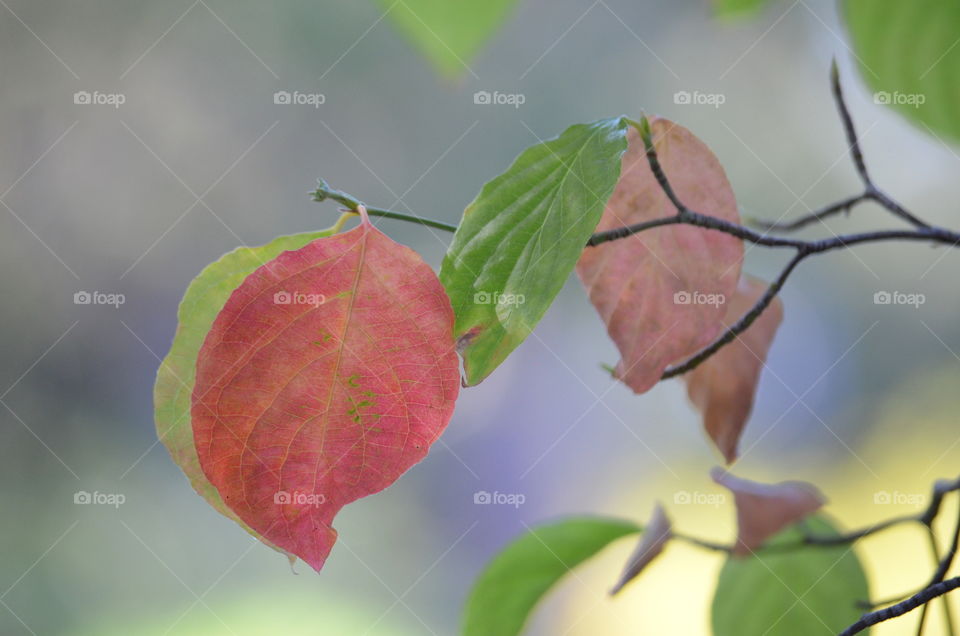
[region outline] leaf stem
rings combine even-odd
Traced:
[[[456,231],[457,226],[427,218],[409,214],[367,206],[365,206],[367,213],[371,216],[401,220],[439,229],[452,233]],[[331,188],[324,180],[320,180],[317,189],[311,193],[315,201],[322,202],[329,199],[337,202],[344,206],[350,213],[359,214],[359,206],[364,205],[359,200],[345,192]]]

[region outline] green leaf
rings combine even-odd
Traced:
[[[518,0],[376,0],[396,26],[435,67],[443,76],[454,77],[469,69],[468,63],[506,18]]]
[[[536,527],[512,542],[494,558],[476,580],[467,601],[464,619],[463,636],[514,636],[520,633],[533,608],[549,589],[571,569],[594,555],[616,539],[642,531],[640,527],[628,521],[610,518],[583,517],[568,519]]]
[[[716,15],[723,18],[734,17],[746,17],[756,13],[770,3],[770,0],[713,0],[714,10]]]
[[[621,157],[626,149],[627,119],[615,118],[571,126],[559,137],[524,150],[507,171],[486,184],[476,199],[467,208],[442,265],[440,277],[450,297],[456,315],[455,334],[464,362],[467,385],[475,385],[492,372],[532,331],[565,283],[596,226],[620,174]]]
[[[960,73],[960,47],[956,46],[957,35],[960,30],[960,3],[937,0],[843,0],[841,10],[849,29],[855,55],[860,63],[862,74],[874,93],[874,102],[888,104],[912,121],[920,124],[936,135],[942,134],[955,141],[960,140],[960,84],[956,81]]]
[[[243,247],[230,252],[205,268],[190,284],[181,302],[178,312],[179,323],[170,351],[160,365],[154,390],[155,422],[158,436],[197,492],[220,513],[234,520],[257,538],[264,540],[240,520],[223,502],[219,494],[202,472],[194,442],[190,413],[197,358],[202,344],[216,317],[226,303],[231,294],[249,274],[284,251],[298,249],[315,239],[331,235],[339,230],[345,217],[334,227],[320,231],[279,237],[261,247]]]
[[[869,599],[868,583],[860,561],[849,544],[831,547],[809,546],[783,551],[766,548],[746,558],[729,557],[721,571],[712,606],[712,621],[714,636],[770,636],[803,634],[809,636],[836,634],[857,620],[863,612],[855,603]],[[819,536],[837,535],[835,528],[822,516],[808,518],[804,523],[809,533]],[[768,545],[797,541],[802,537],[801,525],[795,525],[777,535]]]

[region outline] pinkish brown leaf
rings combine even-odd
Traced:
[[[733,551],[735,555],[742,556],[749,554],[761,547],[766,540],[783,529],[803,519],[818,510],[826,503],[826,499],[815,486],[806,482],[796,481],[786,481],[774,484],[765,484],[736,477],[720,468],[714,468],[710,474],[715,482],[731,491],[734,495],[738,522],[738,537]]]
[[[630,556],[617,582],[609,593],[614,596],[627,584],[639,575],[647,566],[650,562],[660,554],[667,543],[672,537],[672,525],[662,506],[658,501],[636,547]]]
[[[255,271],[235,290],[216,319],[200,350],[191,410],[195,442],[202,469],[225,503],[250,527],[278,547],[300,557],[317,571],[321,568],[337,536],[331,522],[343,505],[385,488],[424,456],[450,420],[461,381],[452,333],[453,315],[449,300],[433,271],[411,250],[392,241],[371,225],[364,212],[362,225],[348,232],[314,241],[295,251],[287,251]]]
[[[614,374],[637,393],[643,393],[655,385],[666,367],[691,355],[710,343],[721,332],[726,302],[736,288],[743,256],[742,241],[729,235],[686,225],[667,225],[585,249],[576,269],[621,355]],[[740,222],[735,198],[722,166],[710,150],[688,130],[663,118],[650,118],[652,137],[662,167],[680,200],[690,209],[733,222]],[[619,181],[609,201],[597,230],[601,231],[675,215],[677,211],[659,186],[648,164],[643,142],[636,130],[630,129]]]
[[[767,354],[783,316],[783,308],[780,299],[776,298],[747,330],[685,376],[689,398],[702,413],[705,430],[729,463],[736,461],[739,438],[752,410],[754,397]],[[723,328],[728,328],[745,314],[766,292],[768,286],[759,280],[744,275],[727,309]]]

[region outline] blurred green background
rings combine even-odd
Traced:
[[[287,563],[201,501],[157,441],[152,420],[152,383],[176,327],[176,305],[192,276],[238,244],[260,245],[276,235],[326,227],[338,216],[333,205],[312,203],[306,194],[320,177],[368,202],[456,223],[464,206],[524,148],[577,122],[618,114],[656,113],[682,123],[707,142],[725,165],[745,216],[788,219],[859,190],[829,93],[828,65],[837,58],[870,167],[879,184],[929,221],[956,228],[960,159],[952,148],[875,104],[855,69],[833,1],[775,2],[756,19],[733,23],[714,19],[706,0],[525,0],[455,80],[439,77],[372,1],[214,0],[155,3],[3,0],[0,5],[0,270],[0,634],[453,634],[471,580],[497,548],[530,525],[569,513],[607,513],[644,520],[656,498],[665,501],[680,530],[728,541],[734,530],[733,508],[675,504],[677,492],[719,492],[706,473],[718,460],[679,384],[671,381],[638,398],[610,380],[598,366],[617,357],[577,281],[572,279],[534,335],[486,382],[462,393],[453,421],[429,457],[387,491],[351,505],[337,519],[340,539],[321,575]],[[960,347],[957,283],[960,252],[910,244],[883,244],[814,258],[795,273],[783,295],[786,313],[742,447],[737,473],[760,480],[808,479],[833,499],[829,512],[850,526],[910,512],[935,478],[955,475],[960,456],[955,399]],[[674,546],[639,582],[612,601],[605,595],[631,546],[627,540],[568,580],[535,617],[531,634],[703,633],[719,559]],[[858,544],[878,598],[918,587],[932,569],[922,534],[906,528]],[[384,220],[380,227],[439,267],[448,234]],[[880,208],[865,206],[808,234],[896,226]],[[784,255],[751,248],[745,270],[773,277]],[[521,508],[473,504],[476,491],[524,494]],[[925,294],[920,307],[873,304],[878,290]],[[473,103],[477,90],[524,95],[522,106]],[[82,291],[124,294],[120,307],[73,303]],[[79,491],[124,495],[121,506],[74,504]],[[675,103],[677,91],[724,95],[722,106]],[[323,104],[275,104],[276,91],[323,94]],[[123,105],[75,104],[77,92],[124,95]],[[915,617],[878,628],[878,634],[913,633]]]

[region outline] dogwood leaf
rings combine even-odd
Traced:
[[[866,574],[853,546],[847,545],[826,546],[801,546],[778,550],[782,544],[797,544],[806,532],[819,536],[833,536],[839,534],[833,525],[821,516],[813,516],[804,521],[803,528],[793,524],[768,542],[769,549],[762,549],[747,558],[729,557],[721,570],[712,604],[711,619],[714,636],[746,636],[750,635],[791,636],[799,634],[815,636],[833,636],[856,621],[864,611],[858,604],[871,598]]]
[[[769,348],[783,317],[782,302],[776,297],[747,330],[685,376],[689,398],[702,413],[705,430],[729,463],[737,459],[737,448],[742,431],[746,424],[753,406],[754,397]],[[723,324],[727,328],[741,318],[767,292],[767,284],[744,275],[727,309]]]
[[[744,556],[760,548],[766,540],[787,527],[816,512],[826,503],[826,499],[815,486],[806,482],[794,481],[785,481],[774,484],[760,483],[737,477],[716,467],[711,473],[713,480],[733,492],[737,512],[738,534],[733,553],[738,556]]]
[[[285,252],[256,270],[233,292],[207,335],[199,355],[191,409],[194,437],[202,469],[228,506],[258,534],[320,570],[336,540],[333,518],[345,504],[383,489],[424,456],[450,420],[459,388],[459,372],[452,334],[453,316],[450,304],[435,274],[413,251],[390,240],[370,223],[364,211],[361,225],[348,232],[316,240],[295,251]]]
[[[439,72],[448,77],[455,77],[469,70],[468,64],[481,47],[486,43],[507,17],[518,0],[402,0],[376,0],[384,13],[396,26],[434,66]]]
[[[610,592],[611,595],[617,594],[621,589],[640,574],[662,551],[672,537],[672,524],[661,503],[657,503],[650,519],[637,545],[631,554],[618,580]]]
[[[494,370],[532,331],[567,280],[595,228],[620,172],[620,158],[626,147],[626,122],[622,117],[572,126],[557,138],[530,147],[522,153],[505,173],[487,183],[466,210],[445,258],[439,275],[450,297],[456,316],[455,334],[464,363],[467,385],[476,385]]]
[[[621,356],[613,374],[637,393],[643,393],[657,383],[666,367],[693,354],[711,342],[722,330],[726,301],[735,291],[743,256],[742,242],[733,236],[692,226],[678,224],[659,227],[585,249],[576,269]],[[688,130],[663,118],[650,118],[651,137],[661,165],[679,199],[690,209],[734,222],[740,222],[735,198],[722,166],[710,150]],[[627,152],[623,155],[621,176],[605,210],[597,231],[608,230],[675,215],[677,211],[657,181],[647,161],[644,144],[638,132],[631,127]]]
[[[258,538],[264,539],[238,518],[222,501],[217,491],[202,472],[195,447],[190,416],[190,400],[194,385],[197,359],[204,338],[231,294],[250,273],[284,251],[298,249],[315,239],[333,234],[341,228],[339,224],[326,230],[279,237],[262,246],[237,248],[206,267],[190,284],[180,304],[178,312],[178,325],[171,349],[160,365],[154,389],[155,421],[158,437],[198,493],[219,512],[235,521]]]
[[[960,141],[960,92],[956,79],[960,73],[960,49],[956,45],[957,34],[960,29],[960,3],[937,0],[913,0],[907,3],[890,0],[842,0],[840,10],[847,24],[855,55],[865,80],[874,91],[873,101],[893,108],[906,118],[921,125],[927,132],[948,137],[952,142]]]
[[[569,571],[598,552],[616,539],[639,532],[643,529],[628,521],[612,518],[584,517],[566,519],[533,528],[512,542],[493,558],[476,580],[468,598],[464,616],[463,636],[515,636],[521,632],[531,612],[542,597]]]

